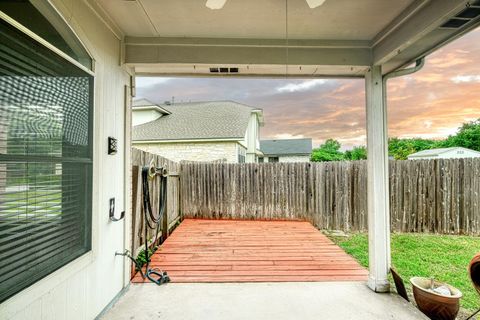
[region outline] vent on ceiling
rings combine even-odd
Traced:
[[[472,2],[462,11],[453,17],[443,24],[440,28],[453,29],[457,29],[467,24],[471,21],[479,17],[480,15],[480,0],[475,0],[477,1]]]
[[[219,67],[221,68],[215,67],[211,67],[210,69],[209,67],[210,73],[237,73],[239,72],[239,68],[237,67],[227,68],[229,67]]]
[[[458,19],[452,18],[442,25],[441,28],[447,28],[451,29],[452,28],[456,29],[459,28],[469,22],[469,20],[465,19]]]
[[[480,14],[480,8],[474,7],[469,7],[457,15],[456,16],[457,18],[472,19],[473,19],[479,16]]]

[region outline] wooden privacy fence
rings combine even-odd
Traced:
[[[299,219],[311,221],[317,228],[350,231],[362,231],[367,229],[367,174],[365,161],[348,162],[296,163],[232,164],[210,163],[182,163],[181,168],[181,200],[182,212],[185,217],[247,219]],[[466,233],[471,234],[480,234],[480,159],[443,159],[439,160],[390,161],[390,206],[392,230],[404,232]]]
[[[180,194],[179,185],[180,181],[179,176],[180,165],[177,163],[157,155],[142,151],[138,149],[132,148],[132,238],[131,247],[135,257],[145,244],[143,211],[142,208],[142,180],[141,173],[142,167],[151,165],[153,158],[153,166],[160,167],[166,166],[168,171],[167,184],[167,210],[161,225],[159,235],[168,236],[168,232],[180,218],[180,209],[179,200]],[[158,214],[159,202],[160,179],[154,179],[149,182],[151,203],[153,212]],[[148,229],[147,241],[151,241],[155,236],[155,230]]]

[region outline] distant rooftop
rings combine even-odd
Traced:
[[[286,139],[264,140],[260,140],[260,149],[264,154],[265,156],[282,155],[310,155],[312,150],[312,138],[303,138],[301,139]]]
[[[408,155],[408,158],[413,158],[432,157],[437,156],[450,151],[457,150],[464,150],[469,151],[475,153],[480,153],[474,150],[466,148],[460,147],[451,147],[447,148],[442,148],[430,149],[421,151]]]
[[[175,103],[168,105],[162,104],[156,105],[161,108],[169,111],[171,114],[161,117],[153,121],[133,127],[133,141],[146,141],[212,139],[243,139],[245,135],[252,112],[260,112],[260,119],[263,110],[232,101],[206,101],[202,102]],[[145,99],[141,99],[136,103],[135,108],[152,102]]]
[[[149,110],[153,109],[165,115],[170,114],[171,112],[165,108],[159,105],[154,103],[147,99],[141,98],[143,99],[134,99],[132,103],[132,109],[135,110]]]
[[[147,99],[143,98],[139,99],[134,99],[132,105],[133,107],[150,106],[158,106],[158,105],[154,103]]]

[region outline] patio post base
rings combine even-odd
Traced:
[[[390,284],[388,280],[387,279],[383,280],[377,280],[373,278],[369,277],[367,284],[368,287],[375,292],[380,293],[386,293],[390,292]]]

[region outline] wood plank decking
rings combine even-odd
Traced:
[[[308,222],[288,221],[258,221],[185,219],[180,225],[155,253],[152,258],[151,267],[167,271],[172,282],[251,282],[346,281],[366,281],[368,272],[355,261]],[[144,282],[138,272],[131,282]]]

